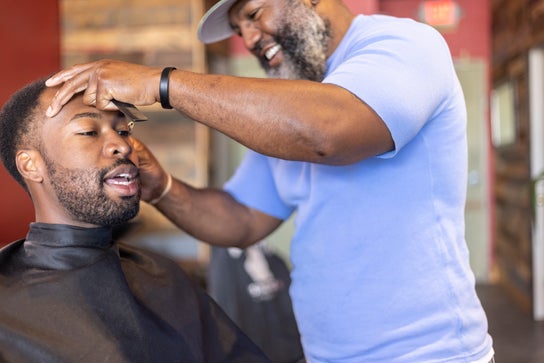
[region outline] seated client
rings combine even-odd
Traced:
[[[131,136],[131,124],[120,111],[101,111],[82,102],[82,94],[71,100],[55,118],[47,118],[44,111],[57,90],[46,88],[42,79],[27,86],[13,95],[0,112],[0,144],[2,161],[9,172],[31,197],[35,211],[35,222],[31,223],[26,238],[13,242],[0,250],[0,362],[270,362],[259,349],[245,336],[204,291],[194,286],[186,275],[173,261],[113,241],[112,228],[129,220],[138,213],[141,192],[138,168],[138,159]]]

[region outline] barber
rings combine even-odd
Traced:
[[[221,0],[205,14],[199,25],[198,36],[204,43],[216,42],[237,33],[270,77],[266,79],[195,73],[170,67],[162,69],[110,60],[104,60],[73,66],[49,78],[48,86],[62,85],[46,113],[53,117],[76,92],[84,91],[84,102],[100,109],[114,109],[112,99],[143,105],[159,103],[223,133],[251,149],[223,189],[195,188],[170,176],[143,145],[139,145],[144,192],[143,200],[153,200],[155,206],[179,227],[199,239],[215,245],[245,247],[264,239],[296,211],[296,230],[290,247],[293,265],[291,295],[306,357],[309,362],[428,362],[451,361],[486,363],[493,358],[492,340],[488,334],[485,314],[476,294],[464,234],[464,212],[467,172],[466,117],[464,99],[447,45],[438,31],[416,21],[380,15],[354,15],[341,0]]]

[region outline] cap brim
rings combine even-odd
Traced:
[[[199,24],[197,32],[198,37],[203,43],[207,44],[223,40],[229,37],[234,33],[229,23],[228,12],[231,7],[237,0],[220,0],[204,14]]]

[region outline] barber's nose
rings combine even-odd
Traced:
[[[246,25],[242,25],[240,29],[241,36],[243,40],[245,47],[250,51],[254,51],[256,46],[261,39],[262,35],[262,31],[253,24],[248,24]]]

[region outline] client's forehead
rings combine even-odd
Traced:
[[[112,113],[115,111],[101,111],[92,106],[87,105],[83,103],[83,98],[82,94],[76,94],[62,107],[58,114],[51,118],[45,117],[45,111],[50,104],[56,94],[57,88],[53,87],[45,90],[40,97],[40,108],[39,112],[44,115],[45,122],[58,127],[61,127],[67,124],[75,115],[83,113],[96,114]]]
[[[40,107],[46,109],[49,105],[55,95],[57,91],[60,87],[58,86],[56,87],[46,87],[39,97],[39,101]]]
[[[47,87],[41,95],[39,100],[41,108],[47,109],[51,103],[59,87]],[[91,107],[84,104],[83,102],[83,98],[82,94],[75,94],[61,109],[59,114],[70,109],[76,108]]]
[[[33,115],[34,122],[40,125],[40,129],[42,134],[48,129],[54,128],[58,128],[60,121],[66,118],[66,114],[64,111],[64,107],[58,114],[51,118],[46,115],[46,111],[54,97],[57,91],[57,87],[50,88],[46,87],[40,95],[37,101],[37,106],[34,112],[34,117]],[[73,102],[75,100],[71,100],[69,103]]]
[[[59,113],[54,116],[50,118],[45,115],[46,111],[54,97],[59,87],[47,87],[42,93],[38,101],[37,116],[45,125],[51,125],[56,124],[61,125],[60,121],[64,121],[68,119],[75,109],[79,109],[85,107],[83,103],[82,97],[78,95],[71,98],[62,108]]]

